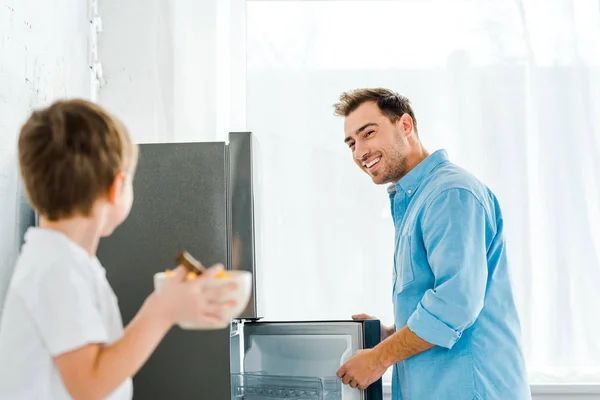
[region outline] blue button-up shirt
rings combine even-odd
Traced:
[[[499,205],[493,193],[473,176],[449,161],[445,150],[440,150],[429,156],[389,189],[392,214],[395,226],[395,244],[393,298],[396,330],[406,325],[421,338],[435,345],[433,348],[394,365],[392,388],[393,399],[414,400],[468,400],[479,399],[516,400],[531,399],[521,342],[520,323],[515,304],[508,265],[502,217]]]

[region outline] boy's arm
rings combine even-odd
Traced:
[[[223,311],[235,305],[235,301],[221,302],[222,296],[235,288],[235,283],[213,288],[203,287],[203,281],[216,275],[223,267],[210,267],[201,277],[190,281],[184,280],[187,270],[183,267],[178,267],[173,271],[174,275],[159,293],[154,292],[146,300],[140,310],[127,327],[122,338],[109,345],[103,345],[101,341],[89,340],[79,346],[73,346],[67,350],[54,352],[54,359],[66,388],[74,399],[98,399],[106,397],[140,369],[175,322],[186,319],[220,323],[224,322]],[[66,334],[65,325],[61,325],[56,329]],[[81,317],[77,320],[81,325]],[[61,340],[53,340],[60,344]]]
[[[173,271],[174,275],[159,293],[154,292],[146,300],[139,312],[127,327],[122,338],[109,345],[111,334],[107,331],[94,294],[94,288],[80,271],[89,268],[88,264],[77,265],[78,259],[50,265],[21,287],[18,293],[23,301],[60,373],[61,378],[72,397],[88,399],[104,398],[115,390],[128,378],[133,376],[141,367],[176,321],[190,318],[219,323],[223,320],[223,310],[232,306],[231,302],[225,304],[217,301],[236,285],[228,285],[212,289],[203,288],[203,281],[219,272],[221,268],[209,268],[204,277],[189,281],[185,281],[186,269],[180,266]]]
[[[106,397],[128,378],[133,376],[146,361],[172,326],[173,322],[167,317],[156,295],[151,294],[138,313],[125,330],[124,337],[111,345],[89,344],[82,347],[57,356],[55,362],[58,368],[62,379],[71,396],[76,399],[100,399]]]

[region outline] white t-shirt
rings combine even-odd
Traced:
[[[60,232],[38,228],[30,228],[26,233],[24,246],[17,262],[4,305],[0,323],[0,399],[23,400],[45,399],[52,400],[71,399],[54,363],[53,357],[92,343],[112,344],[123,336],[123,325],[116,297],[106,278],[104,269],[97,258],[89,256],[86,251]],[[128,379],[107,398],[111,400],[133,399],[132,379]]]

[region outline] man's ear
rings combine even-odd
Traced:
[[[414,127],[412,118],[408,113],[404,113],[400,118],[398,122],[399,126],[404,133],[405,137],[410,135],[413,130]]]

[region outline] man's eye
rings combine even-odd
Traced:
[[[367,137],[373,134],[375,132],[372,130],[367,132],[366,131],[365,136],[367,136]]]

